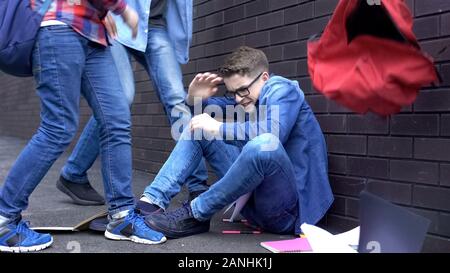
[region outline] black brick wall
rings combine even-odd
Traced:
[[[439,55],[437,54],[443,47],[450,44],[450,0],[407,0],[415,17],[415,31],[424,50],[435,58],[437,67],[443,78],[443,84],[438,88],[427,87],[423,89],[414,105],[404,108],[400,114],[384,119],[371,114],[363,116],[356,115],[312,90],[307,70],[306,59],[306,41],[312,35],[323,31],[338,0],[195,0],[194,35],[190,63],[182,67],[186,86],[196,73],[216,69],[226,55],[238,46],[243,44],[260,48],[265,51],[269,58],[272,72],[298,80],[326,135],[329,152],[329,168],[331,185],[337,200],[322,223],[343,231],[358,224],[358,195],[361,190],[367,189],[399,205],[408,207],[433,221],[424,247],[424,251],[441,251],[450,252],[450,49]],[[135,72],[137,93],[133,107],[133,139],[134,167],[154,175],[159,169],[174,145],[164,113],[143,68],[135,64]],[[33,89],[32,79],[16,79],[0,74],[0,107],[2,111],[0,118],[0,134],[30,138],[39,122],[39,105]],[[83,102],[81,114],[84,122],[88,116],[89,110]]]

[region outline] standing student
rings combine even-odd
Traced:
[[[138,32],[136,39],[131,39],[130,30],[122,20],[115,15],[113,19],[108,18],[110,34],[116,39],[111,49],[115,65],[119,72],[120,78],[128,104],[132,104],[135,92],[133,74],[129,57],[131,55],[144,66],[155,87],[156,93],[163,105],[170,124],[174,124],[177,120],[182,119],[187,123],[190,118],[190,113],[183,107],[186,94],[183,84],[180,64],[187,64],[192,34],[192,0],[127,0],[128,4],[138,12],[139,16]],[[61,176],[57,182],[57,187],[71,198],[77,205],[103,205],[104,199],[90,184],[87,173],[99,154],[99,124],[93,116],[87,124],[75,148],[61,172]],[[206,182],[207,174],[205,163],[201,161],[197,169],[186,180],[191,199],[208,189]],[[145,206],[145,202],[138,201],[138,207]],[[177,114],[172,115],[172,110]]]

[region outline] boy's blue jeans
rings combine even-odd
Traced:
[[[150,27],[149,31],[147,48],[145,53],[126,48],[118,42],[113,42],[111,49],[114,59],[115,65],[118,69],[125,96],[130,106],[132,104],[135,92],[133,72],[128,53],[129,52],[134,56],[137,61],[143,65],[151,77],[157,94],[164,107],[164,109],[169,118],[170,125],[180,118],[185,119],[186,124],[190,119],[190,113],[185,111],[186,107],[180,107],[184,102],[186,94],[184,88],[182,78],[182,74],[179,63],[177,62],[174,50],[165,28],[161,27]],[[87,172],[95,161],[99,152],[98,126],[95,119],[91,118],[85,127],[83,132],[75,148],[61,172],[63,177],[73,182],[82,184],[88,182]],[[207,171],[205,163],[202,160],[198,168],[192,175],[187,178],[187,185],[190,192],[197,191],[206,190]],[[172,116],[171,111],[176,107],[183,113],[182,117],[176,116]]]
[[[220,140],[179,140],[170,156],[152,183],[145,189],[144,194],[151,202],[163,208],[168,208],[168,201],[178,193],[185,180],[195,169],[200,160],[204,156],[220,179],[212,185],[209,190],[199,196],[190,203],[195,218],[199,220],[206,220],[211,218],[214,214],[246,193],[253,192],[253,193],[241,212],[250,222],[259,226],[265,230],[277,233],[294,233],[295,222],[298,217],[298,198],[295,184],[293,167],[288,155],[276,136],[271,134],[263,134],[256,137],[247,143],[236,146]],[[261,145],[277,143],[276,148],[270,151],[265,151]]]
[[[40,29],[33,54],[33,67],[37,90],[41,103],[41,123],[36,133],[21,153],[10,171],[0,192],[0,214],[10,219],[19,218],[22,210],[26,209],[30,195],[56,160],[70,143],[76,133],[79,121],[79,113],[80,89],[93,111],[94,117],[99,126],[99,142],[102,164],[102,172],[106,196],[111,214],[134,208],[134,200],[131,188],[131,161],[130,110],[124,97],[118,75],[109,48],[105,48],[86,39],[67,26],[49,26]]]

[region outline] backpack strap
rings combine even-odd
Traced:
[[[51,4],[52,4],[53,0],[45,0],[45,1],[40,8],[38,12],[41,15],[45,15],[45,14],[48,10],[49,9]]]

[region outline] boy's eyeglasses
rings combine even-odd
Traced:
[[[245,87],[242,87],[234,91],[226,91],[224,95],[226,98],[231,99],[235,99],[237,94],[240,97],[247,97],[250,93],[249,89],[260,77],[263,73],[262,71],[252,82]]]

